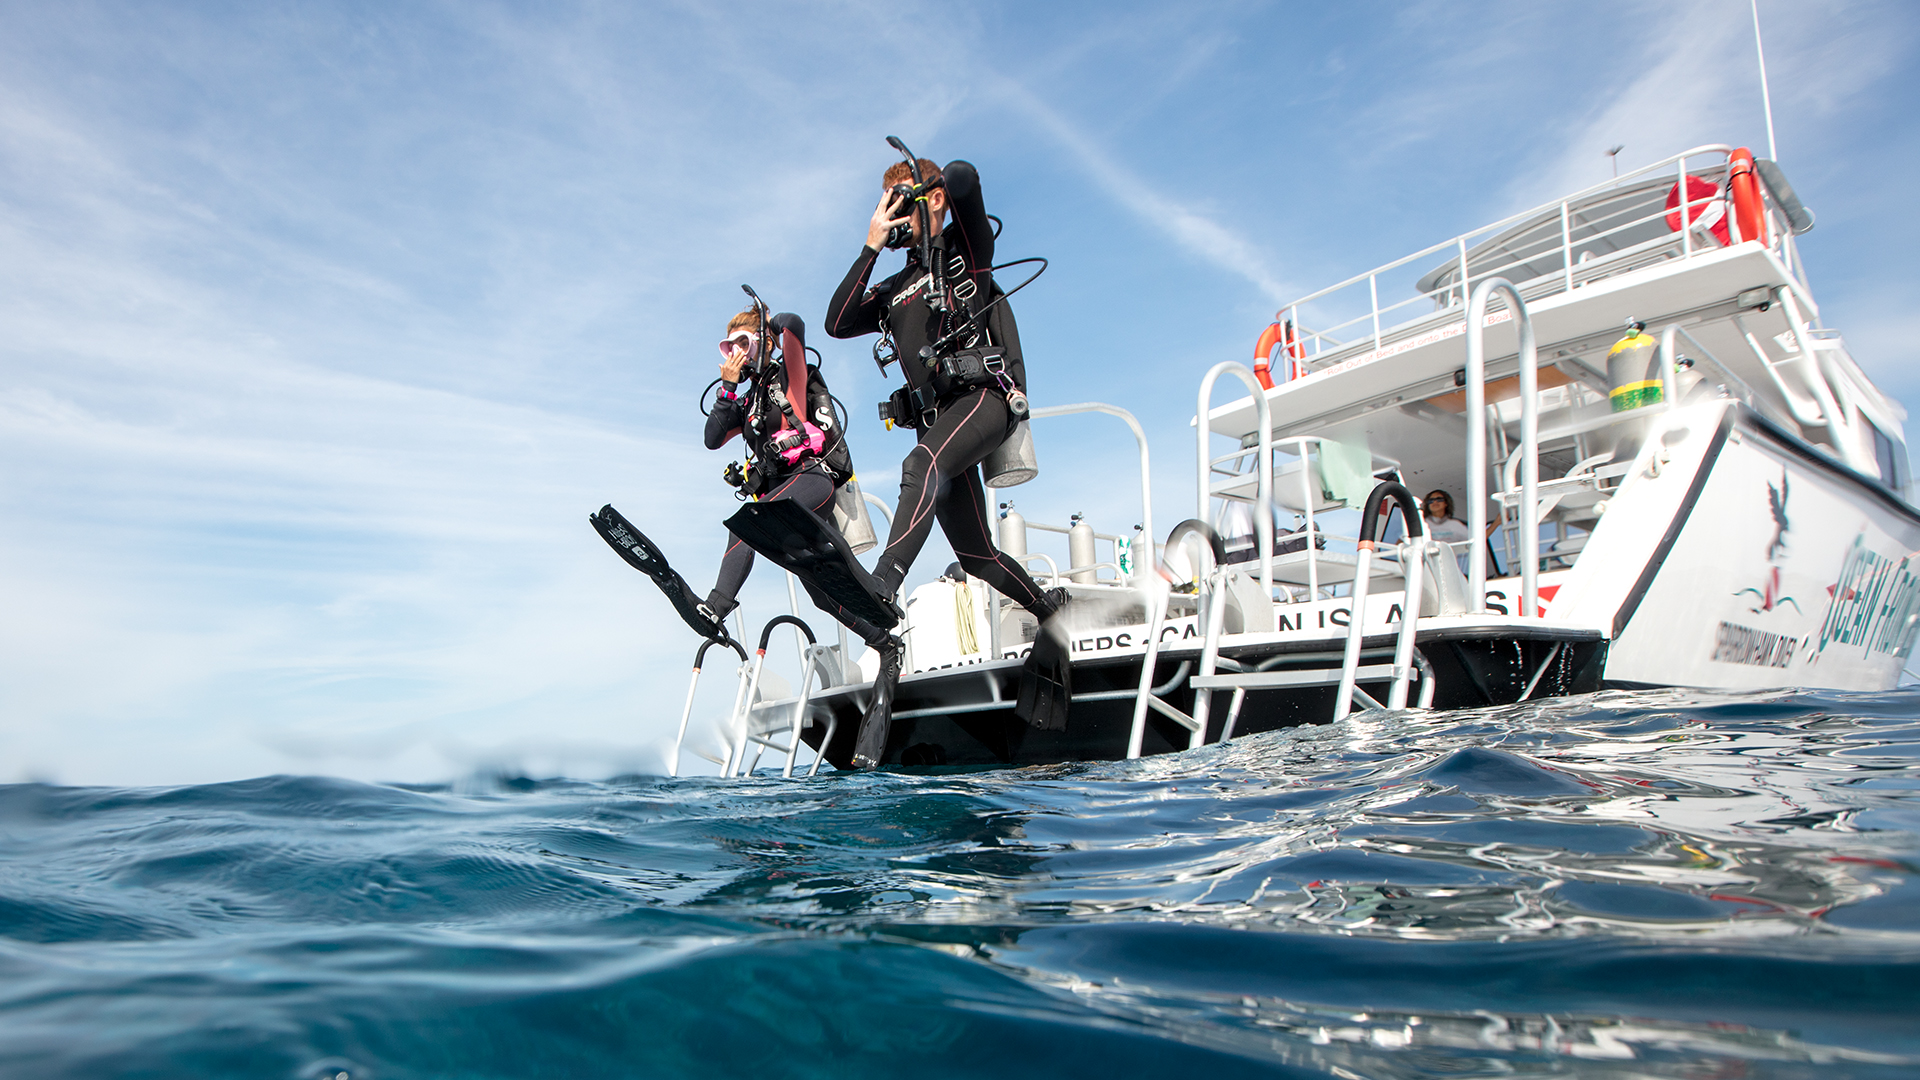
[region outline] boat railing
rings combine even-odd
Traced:
[[[1520,453],[1520,503],[1518,513],[1522,586],[1520,613],[1533,616],[1537,610],[1539,546],[1539,473],[1538,358],[1531,316],[1516,287],[1504,278],[1493,278],[1478,284],[1469,300],[1467,314],[1467,362],[1465,371],[1469,534],[1475,538],[1486,536],[1489,476],[1487,437],[1485,315],[1493,293],[1503,293],[1518,329],[1519,396],[1521,412]],[[1470,559],[1469,596],[1475,613],[1486,612],[1486,567],[1483,559]]]
[[[1088,402],[1032,409],[1030,419],[1041,419],[1089,413],[1100,413],[1116,417],[1127,425],[1135,437],[1138,449],[1141,501],[1141,527],[1150,545],[1153,535],[1150,453],[1146,433],[1132,413],[1120,407],[1102,403]],[[1137,579],[1152,572],[1153,552],[1144,553],[1146,558],[1134,557],[1134,575]]]
[[[1532,302],[1570,291],[1599,278],[1674,259],[1687,260],[1720,248],[1719,240],[1709,232],[1706,211],[1718,204],[1725,222],[1734,220],[1725,178],[1733,147],[1723,144],[1701,146],[1425,248],[1295,300],[1277,314],[1296,328],[1303,366],[1310,372],[1382,347],[1449,309],[1456,312],[1475,286],[1497,276],[1516,283]],[[1795,225],[1776,201],[1770,183],[1759,187],[1767,236],[1758,238],[1780,257],[1805,293],[1804,276],[1793,241]],[[1424,276],[1408,298],[1381,304],[1382,283],[1397,284],[1409,267],[1442,252],[1452,254],[1454,264]],[[1664,204],[1667,177],[1685,196],[1675,208]],[[1530,222],[1538,225],[1540,236],[1508,236],[1507,231]],[[1712,194],[1693,195],[1689,178],[1715,182]],[[1695,158],[1713,159],[1691,168]],[[1673,229],[1676,219],[1688,226]]]
[[[1107,542],[1112,548],[1115,557],[1110,561],[1097,561],[1085,564],[1071,563],[1066,570],[1053,570],[1056,585],[1063,576],[1077,584],[1112,586],[1129,586],[1130,573],[1120,567],[1121,552],[1132,544],[1129,538],[1095,531],[1092,538],[1097,542]],[[1039,531],[1072,537],[1073,527],[1026,520],[1025,529]],[[1115,575],[1110,579],[1097,577],[1099,570],[1111,570]]]
[[[1261,583],[1265,595],[1271,600],[1273,591],[1272,560],[1273,489],[1272,467],[1273,447],[1270,408],[1261,383],[1248,367],[1232,361],[1223,361],[1210,368],[1200,384],[1196,414],[1197,454],[1196,519],[1203,523],[1211,519],[1211,504],[1216,492],[1213,480],[1218,464],[1245,457],[1246,448],[1219,457],[1213,456],[1211,442],[1211,395],[1216,382],[1223,375],[1233,375],[1245,384],[1256,406],[1258,421],[1256,484],[1253,514]],[[1308,517],[1308,549],[1313,548],[1310,516]],[[1272,613],[1268,611],[1263,629],[1272,629]],[[1303,463],[1302,476],[1310,471]],[[1310,494],[1307,500],[1310,508],[1313,500]]]
[[[1157,575],[1146,581],[1148,635],[1137,687],[1127,755],[1131,760],[1142,753],[1148,711],[1158,712],[1188,731],[1188,749],[1204,745],[1211,704],[1211,691],[1197,691],[1191,715],[1166,702],[1163,696],[1178,685],[1178,677],[1157,688],[1153,682],[1169,607],[1170,591],[1166,580]],[[1190,557],[1197,583],[1197,621],[1203,630],[1194,686],[1201,686],[1216,673],[1226,610],[1224,545],[1219,535],[1202,519],[1190,519],[1175,526],[1164,547],[1169,560],[1177,556],[1187,545],[1197,545],[1198,553]],[[1233,705],[1236,714],[1243,694],[1236,694]]]

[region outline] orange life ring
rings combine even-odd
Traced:
[[[1733,199],[1735,224],[1738,228],[1741,241],[1766,240],[1764,211],[1762,205],[1752,155],[1746,147],[1733,150],[1729,157],[1729,185]]]
[[[1686,222],[1692,226],[1705,226],[1722,246],[1730,246],[1732,242],[1728,229],[1724,203],[1718,196],[1720,192],[1719,186],[1697,176],[1690,175],[1686,177],[1687,203]],[[1666,222],[1670,230],[1677,232],[1681,230],[1680,187],[1677,182],[1669,191],[1665,204],[1667,211]]]
[[[1276,344],[1284,344],[1283,355],[1295,360],[1304,359],[1304,346],[1297,340],[1291,320],[1274,322],[1264,329],[1256,345],[1254,368],[1255,375],[1263,387],[1270,389],[1275,385],[1271,376],[1269,356]],[[1293,365],[1289,364],[1288,379],[1294,377]]]

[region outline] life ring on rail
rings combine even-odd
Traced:
[[[1295,362],[1305,359],[1304,345],[1297,339],[1291,320],[1273,322],[1264,329],[1256,345],[1254,367],[1254,374],[1264,388],[1271,389],[1275,384],[1271,376],[1269,357],[1276,344],[1284,344],[1283,354],[1288,360],[1286,376],[1288,381],[1303,373],[1304,366]]]
[[[1764,215],[1752,153],[1743,147],[1733,151],[1729,156],[1729,185],[1733,199],[1734,219],[1741,241],[1766,240]]]
[[[1732,242],[1728,229],[1724,199],[1719,198],[1721,187],[1700,177],[1690,175],[1686,178],[1687,200],[1687,224],[1697,228],[1704,227],[1724,246],[1730,246]],[[1671,231],[1678,232],[1682,229],[1679,201],[1680,186],[1677,182],[1669,191],[1665,203],[1667,211],[1666,222]]]

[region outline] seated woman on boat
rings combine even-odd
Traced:
[[[1423,514],[1425,530],[1430,538],[1442,542],[1456,543],[1472,539],[1468,524],[1453,516],[1453,499],[1446,490],[1436,489],[1427,494],[1423,502]]]

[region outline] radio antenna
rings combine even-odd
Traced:
[[[1775,142],[1774,127],[1759,19],[1756,0],[1750,0],[1762,88],[1763,101],[1768,139],[1769,157],[1777,162],[1777,147]]]

